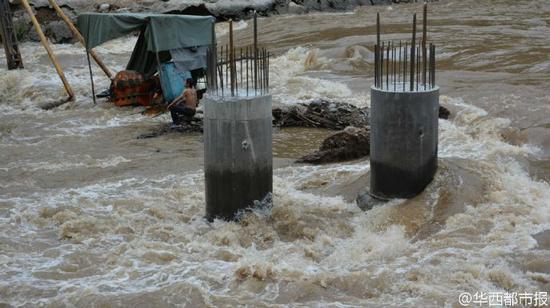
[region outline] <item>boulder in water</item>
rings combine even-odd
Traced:
[[[47,37],[49,37],[52,43],[70,43],[74,41],[74,37],[73,34],[64,21],[60,20],[58,21],[53,21],[47,24],[44,28],[44,32]]]
[[[359,208],[364,211],[368,211],[377,206],[383,205],[386,201],[384,200],[378,199],[370,195],[368,191],[364,191],[360,193],[359,194],[356,199],[356,203]]]
[[[359,127],[347,127],[347,128],[330,136],[324,140],[319,150],[311,154],[304,156],[298,160],[298,162],[305,163],[314,163],[316,164],[338,162],[351,160],[367,156],[370,154],[370,132],[369,127],[357,128]]]
[[[446,108],[440,105],[439,108],[439,118],[442,119],[448,119],[450,115],[450,111]]]

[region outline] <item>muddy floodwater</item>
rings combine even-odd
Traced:
[[[441,104],[451,110],[451,119],[439,121],[439,171],[424,193],[411,200],[395,200],[365,213],[355,205],[355,195],[368,184],[369,159],[319,166],[293,164],[293,160],[314,150],[330,132],[312,129],[274,129],[274,208],[253,212],[238,223],[204,220],[203,142],[200,134],[171,133],[148,139],[135,138],[170,122],[169,114],[154,118],[141,117],[139,108],[118,108],[103,102],[93,105],[84,53],[79,44],[53,46],[77,95],[77,102],[46,112],[37,106],[66,96],[63,87],[40,44],[27,42],[21,45],[25,70],[6,70],[4,54],[0,52],[0,306],[186,307],[247,305],[258,307],[286,305],[344,307],[352,306],[458,307],[458,295],[463,292],[545,292],[550,290],[550,29],[550,1],[441,0],[430,5],[429,37],[437,46],[437,83],[441,88]],[[352,12],[260,18],[260,43],[272,51],[270,78],[274,104],[293,104],[320,97],[368,107],[373,71],[373,49],[376,12],[381,12],[384,39],[408,39],[413,12],[421,12],[420,3],[390,6],[361,7]],[[116,70],[123,69],[136,38],[128,37],[100,45],[96,51]],[[251,39],[252,26],[245,21],[237,23],[236,41],[243,43]],[[109,85],[97,66],[94,70],[98,90]],[[216,25],[220,41],[226,41],[227,24]]]

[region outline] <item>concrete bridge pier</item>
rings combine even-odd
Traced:
[[[371,88],[371,154],[370,159],[371,167],[370,194],[378,199],[401,198],[411,198],[422,192],[427,185],[431,182],[437,169],[438,133],[439,88],[436,86],[424,91],[405,91],[397,92],[380,89],[375,87]]]
[[[215,218],[230,220],[237,218],[240,212],[253,206],[256,201],[261,201],[271,194],[273,170],[272,165],[272,101],[270,95],[244,97],[235,96],[227,97],[214,97],[205,99],[204,116],[204,135],[206,214],[206,218],[211,221]]]

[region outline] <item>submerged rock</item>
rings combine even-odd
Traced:
[[[296,162],[307,163],[314,163],[316,164],[338,162],[351,160],[367,156],[370,154],[370,132],[369,127],[360,128],[354,127],[348,127],[344,130],[336,133],[324,140],[319,150],[311,154],[302,157]]]
[[[368,125],[368,107],[361,108],[347,103],[337,102],[333,102],[322,100],[314,100],[309,103],[301,103],[297,105],[273,108],[273,125],[280,127],[308,127],[325,128],[335,130],[341,130],[349,126],[364,127]]]
[[[358,195],[356,199],[356,203],[359,208],[364,211],[368,211],[377,206],[383,205],[386,201],[379,199],[376,198],[371,195],[366,191],[364,191]]]
[[[70,43],[74,41],[74,37],[73,34],[65,22],[60,20],[58,21],[53,21],[47,24],[43,29],[45,35],[49,37],[52,43]]]
[[[440,105],[439,108],[439,118],[442,119],[448,119],[450,115],[450,111],[446,108]]]

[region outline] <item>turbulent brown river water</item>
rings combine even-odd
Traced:
[[[245,303],[254,306],[457,306],[460,292],[531,292],[550,291],[550,1],[511,1],[465,0],[436,2],[430,6],[430,38],[438,47],[438,83],[441,87],[441,104],[453,112],[450,120],[440,120],[439,172],[424,193],[411,200],[396,200],[365,213],[358,209],[353,198],[368,184],[369,159],[342,164],[310,166],[292,164],[292,160],[313,150],[330,131],[293,129],[275,130],[274,207],[268,212],[252,212],[240,224],[219,221],[209,224],[204,219],[204,189],[201,135],[173,133],[150,139],[135,138],[171,121],[168,115],[152,119],[139,115],[140,108],[120,109],[104,103],[93,106],[84,53],[79,45],[55,45],[55,49],[78,96],[76,103],[45,112],[36,106],[65,96],[64,90],[43,49],[36,43],[21,44],[26,70],[7,71],[3,52],[0,62],[0,306],[124,306],[147,307],[178,306],[232,306]],[[408,38],[412,13],[421,11],[420,5],[405,5],[362,7],[352,12],[270,17],[259,20],[261,43],[276,53],[271,64],[271,90],[276,104],[291,104],[319,97],[369,106],[369,88],[372,83],[375,12],[381,11],[385,39]],[[98,51],[113,68],[122,69],[136,38],[127,38],[101,45]],[[251,27],[245,21],[237,24],[239,42],[250,41]],[[109,85],[99,69],[94,72],[99,89]],[[223,41],[228,25],[218,25],[218,34]]]

